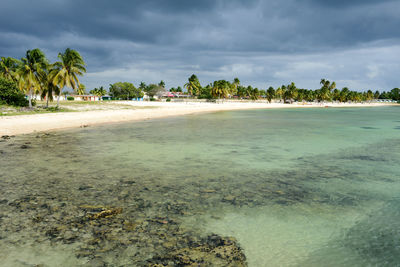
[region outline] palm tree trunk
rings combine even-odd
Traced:
[[[47,97],[46,102],[46,108],[48,108],[49,104],[49,92],[47,92],[47,94],[46,99]]]
[[[59,106],[59,102],[61,93],[58,94],[57,103],[57,109]]]
[[[30,88],[28,97],[29,103],[29,108],[32,108],[32,88]]]

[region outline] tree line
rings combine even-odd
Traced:
[[[58,96],[57,101],[57,108],[58,106],[61,93],[64,87],[68,87],[78,92],[85,91],[84,85],[80,83],[78,76],[82,76],[86,72],[85,63],[80,53],[75,50],[68,48],[63,52],[58,54],[58,61],[51,63],[47,59],[45,53],[37,48],[32,50],[28,50],[23,58],[19,60],[11,57],[1,57],[0,68],[1,90],[3,93],[7,88],[10,92],[7,94],[18,95],[18,92],[11,93],[15,87],[24,95],[28,95],[28,105],[32,109],[32,99],[33,95],[40,95],[47,98],[46,106],[48,107],[48,100],[53,101],[53,95]],[[3,101],[10,101],[10,96],[7,98],[3,96]]]
[[[53,95],[57,96],[57,107],[63,88],[69,87],[79,94],[85,94],[85,86],[80,83],[78,76],[82,76],[86,72],[85,63],[81,55],[75,50],[68,48],[62,53],[58,53],[58,61],[50,63],[43,52],[39,48],[26,51],[26,56],[19,60],[9,57],[1,57],[0,66],[0,101],[8,101],[12,104],[22,105],[24,96],[28,95],[28,105],[32,107],[32,95],[39,95],[47,99],[46,108],[49,101],[53,101]],[[243,86],[237,77],[231,81],[217,80],[202,87],[197,76],[193,74],[183,86],[191,97],[202,99],[215,99],[236,98],[257,100],[263,98],[269,101],[276,100],[285,103],[299,102],[303,101],[312,102],[336,101],[343,102],[357,102],[370,101],[374,99],[389,99],[400,101],[399,87],[387,92],[381,92],[377,91],[374,93],[370,90],[362,92],[353,91],[346,87],[339,90],[334,82],[324,79],[320,81],[321,88],[314,90],[297,88],[294,82],[287,85],[283,85],[277,88],[270,87],[266,90],[255,88],[251,86]],[[161,96],[166,92],[164,80],[157,84],[141,82],[137,88],[130,82],[118,82],[110,85],[108,91],[103,87],[95,88],[89,92],[100,97],[107,94],[116,99],[123,99],[142,98],[145,93],[150,97]],[[179,86],[168,91],[182,93],[183,89]]]
[[[320,82],[321,88],[316,90],[297,88],[294,82],[287,85],[283,85],[277,88],[270,87],[265,90],[254,88],[251,86],[243,86],[238,78],[234,78],[233,81],[219,80],[202,87],[195,73],[188,78],[188,82],[184,86],[189,94],[199,98],[230,98],[234,97],[239,98],[245,98],[255,100],[262,98],[266,98],[270,102],[273,100],[278,100],[285,103],[296,101],[300,102],[304,101],[311,102],[316,101],[321,102],[326,101],[330,101],[349,102],[347,101],[357,102],[370,101],[374,99],[390,99],[400,101],[399,88],[395,88],[388,92],[383,92],[375,91],[375,93],[369,90],[363,92],[353,91],[346,87],[345,87],[340,90],[336,88],[336,83],[322,78]],[[170,90],[173,91],[175,87]]]
[[[165,88],[165,82],[161,80],[158,84],[151,83],[147,85],[145,82],[141,82],[139,86],[135,87],[132,83],[128,82],[119,82],[109,85],[109,95],[115,99],[123,99],[142,98],[145,93],[151,98],[155,96],[161,96],[167,91]],[[103,87],[97,88],[89,92],[99,96],[105,95],[107,93]],[[100,92],[100,88],[104,90]]]
[[[265,90],[260,89],[249,86],[243,86],[238,78],[234,78],[233,81],[219,80],[213,82],[205,86],[202,86],[197,76],[194,74],[188,78],[188,82],[183,86],[189,96],[200,99],[218,99],[235,98],[256,100],[261,99],[267,99],[270,103],[273,100],[285,103],[300,102],[306,101],[311,102],[317,101],[322,102],[336,101],[339,102],[361,102],[370,101],[374,99],[390,99],[400,101],[399,89],[395,88],[388,92],[383,92],[375,91],[375,93],[370,90],[362,92],[352,91],[349,88],[345,87],[340,90],[336,87],[336,83],[322,78],[320,82],[321,88],[316,90],[304,89],[298,88],[293,82],[287,85],[283,85],[277,88],[270,87]],[[145,82],[141,82],[139,86],[135,87],[133,83],[127,82],[119,82],[109,85],[109,93],[102,87],[91,90],[90,93],[95,95],[102,96],[108,93],[115,99],[123,99],[142,98],[145,93],[151,98],[155,96],[162,96],[166,92],[165,85],[165,81],[156,84],[152,83],[147,85]],[[169,92],[178,93],[183,93],[183,88],[179,86],[170,88]]]

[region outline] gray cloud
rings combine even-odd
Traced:
[[[294,0],[244,1],[212,0],[198,1],[176,0],[135,1],[77,0],[3,0],[0,24],[0,56],[22,57],[27,49],[38,47],[43,49],[51,60],[55,60],[57,53],[68,47],[76,49],[83,55],[88,65],[88,75],[82,79],[89,88],[121,80],[156,82],[163,78],[171,86],[182,85],[190,74],[196,73],[205,84],[215,79],[231,79],[237,75],[244,82],[262,87],[297,81],[299,86],[313,88],[318,86],[318,80],[323,77],[337,80],[345,86],[352,86],[356,89],[364,89],[368,86],[373,86],[377,89],[388,89],[397,86],[400,67],[395,55],[399,54],[400,20],[396,12],[400,9],[400,1],[380,1],[366,0],[340,1]]]

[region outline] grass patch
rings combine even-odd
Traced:
[[[25,115],[29,115],[40,114],[49,113],[68,112],[72,112],[74,111],[66,108],[49,107],[47,108],[40,106],[33,107],[32,109],[28,108],[22,108],[6,105],[0,105],[0,116],[8,116]]]
[[[107,110],[124,110],[131,109],[129,110],[142,109],[152,109],[157,107],[149,106],[134,106],[127,104],[118,103],[117,101],[78,101],[64,101],[60,102],[60,106],[57,108],[54,102],[47,108],[45,107],[46,103],[45,101],[37,101],[36,106],[31,109],[27,108],[22,108],[6,105],[0,105],[0,116],[32,115],[37,114],[51,113],[66,112],[80,112],[100,110],[106,111]]]

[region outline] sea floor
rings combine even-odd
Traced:
[[[127,124],[118,124],[65,131],[2,138],[0,144],[0,266],[261,266],[400,266],[400,168],[399,109],[395,107],[363,109],[263,110],[224,112]]]

